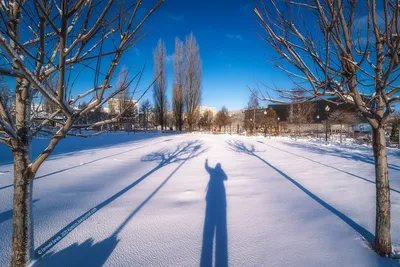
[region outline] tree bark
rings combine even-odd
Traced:
[[[382,256],[390,256],[391,252],[390,218],[390,190],[388,176],[388,169],[385,134],[383,127],[379,126],[377,129],[373,129],[373,148],[375,160],[376,184],[376,218],[375,241],[375,250]]]
[[[340,127],[340,143],[342,143],[342,136],[343,124],[341,124]]]
[[[182,117],[183,112],[181,108],[179,111],[178,119],[178,123],[179,131],[182,131],[183,119],[183,115]]]
[[[33,255],[34,246],[33,241],[33,232],[32,201],[33,179],[33,174],[30,169],[29,164],[29,146],[25,144],[19,147],[18,149],[13,151],[14,161],[14,188],[13,211],[13,223],[12,252],[11,267],[18,267],[27,266]]]

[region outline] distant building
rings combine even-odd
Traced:
[[[48,119],[50,116],[52,112],[47,105],[39,103],[34,103],[34,101],[31,105],[31,118],[34,124],[39,124]],[[56,126],[58,122],[59,123],[63,122],[65,118],[62,114],[57,114],[59,115],[54,116],[51,121],[48,122],[48,126]],[[13,110],[15,110],[14,107],[15,107],[15,103],[13,103]]]
[[[228,112],[231,119],[231,126],[232,132],[240,133],[240,132],[244,131],[245,125],[245,115],[244,110],[233,110]]]
[[[310,102],[315,104],[315,110],[312,123],[319,123],[322,121],[326,120],[327,116],[336,110],[340,110],[352,112],[357,113],[357,111],[354,105],[344,103],[340,104],[335,104],[331,102],[337,101],[337,98],[329,98],[330,102],[323,99],[321,99]],[[267,107],[274,109],[274,110],[281,121],[289,121],[289,118],[292,111],[292,106],[296,104],[272,104]],[[325,112],[325,106],[329,106],[329,112]],[[359,118],[362,122],[364,120],[360,115]]]
[[[137,100],[124,99],[118,98],[111,98],[107,101],[108,107],[103,108],[105,109],[103,110],[108,113],[113,113],[117,114],[121,113],[121,109],[122,109],[130,104],[132,105],[133,113],[138,114],[139,112],[139,104]],[[123,100],[124,102],[125,100],[125,106],[124,104]]]
[[[216,115],[217,111],[216,107],[208,106],[199,106],[199,110],[200,114],[203,114],[208,111],[211,111],[214,117]]]

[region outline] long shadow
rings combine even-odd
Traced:
[[[256,141],[266,146],[268,146],[270,147],[295,156],[306,159],[310,161],[321,165],[338,171],[342,172],[358,179],[360,179],[372,184],[376,184],[375,182],[368,179],[354,174],[340,169],[326,164],[320,162],[309,158],[304,156],[299,155],[283,149],[267,144],[262,141]],[[400,191],[392,188],[389,189],[392,191],[398,193],[400,193]]]
[[[73,169],[81,167],[100,161],[108,158],[113,157],[127,153],[133,151],[147,147],[151,146],[170,141],[173,139],[169,139],[155,143],[142,146],[133,148],[125,151],[113,154],[103,157],[93,160],[77,165],[76,165],[63,169],[53,172],[40,176],[34,178],[34,180],[37,180],[43,178],[48,177],[52,175],[60,173]],[[13,187],[13,184],[11,184],[6,186],[0,187],[0,190],[7,189],[5,188]]]
[[[0,224],[13,218],[12,217],[13,210],[11,209],[12,210],[8,210],[4,212],[0,213]]]
[[[187,157],[182,159],[182,161],[166,179],[141,203],[108,238],[93,245],[94,240],[91,238],[80,244],[75,243],[60,251],[55,253],[47,253],[38,263],[40,262],[40,266],[89,266],[98,267],[103,266],[116,247],[119,242],[118,236],[132,218],[134,216],[142,209],[170,179],[182,166],[187,160],[204,152],[206,150],[200,151],[201,145],[193,146],[192,152]],[[143,158],[142,161],[158,161],[163,159],[163,153],[155,152]]]
[[[298,182],[256,154],[255,146],[247,146],[241,141],[227,141],[228,147],[233,151],[239,153],[243,153],[257,158],[264,163],[274,170],[297,187],[305,193],[322,206],[331,212],[347,224],[357,232],[368,242],[371,247],[374,247],[374,235],[363,227],[341,212],[321,199]]]
[[[10,210],[8,210],[4,212],[0,213],[0,224],[4,222],[12,219],[12,215],[13,211],[12,209]],[[34,199],[32,203],[34,204],[35,203],[39,200],[38,199]]]
[[[59,143],[52,153],[52,156],[47,159],[47,161],[57,160],[61,157],[70,156],[80,154],[82,150],[87,150],[125,145],[123,144],[131,145],[136,142],[146,140],[146,141],[160,137],[169,137],[172,135],[178,135],[181,133],[176,133],[169,135],[159,133],[151,134],[145,134],[143,133],[134,135],[121,132],[107,134],[106,133],[96,136],[85,138],[70,136],[65,140]],[[49,143],[49,139],[45,139],[35,138],[32,143],[32,157],[36,158],[41,152],[45,150]],[[0,159],[0,166],[11,164],[13,161],[11,150],[5,146],[0,146],[0,155],[3,155]]]
[[[361,162],[370,164],[375,165],[375,162],[373,156],[368,156],[362,153],[356,153],[355,151],[351,151],[351,153],[347,153],[345,152],[341,149],[333,147],[326,147],[325,149],[321,147],[317,144],[308,143],[308,144],[303,143],[283,142],[284,143],[289,146],[292,146],[307,150],[317,154],[328,155]],[[395,171],[400,171],[400,167],[396,165],[390,164],[388,164],[388,168]]]
[[[220,163],[217,164],[215,168],[210,168],[206,159],[205,168],[210,176],[207,188],[206,201],[206,208],[203,235],[203,239],[200,263],[201,267],[212,267],[212,259],[214,235],[215,235],[215,267],[228,267],[228,247],[227,224],[226,194],[224,182],[228,177],[222,168]]]
[[[35,250],[35,257],[40,258],[47,251],[53,247],[81,224],[100,210],[121,196],[158,170],[172,163],[182,162],[182,164],[188,160],[197,156],[206,150],[200,150],[202,143],[196,140],[196,141],[185,142],[178,145],[176,149],[172,151],[165,149],[152,153],[142,158],[142,161],[157,161],[159,162],[157,166],[129,185],[94,207],[90,209],[86,212],[75,219],[54,235]],[[165,180],[162,185],[166,183]],[[146,203],[142,203],[143,206]],[[154,192],[151,197],[155,194]]]
[[[116,236],[112,236],[94,244],[94,239],[90,238],[80,244],[75,243],[60,251],[55,253],[48,253],[44,258],[40,260],[35,262],[34,267],[43,266],[56,266],[61,267],[80,266],[84,266],[99,267],[103,266],[116,247],[119,242]]]

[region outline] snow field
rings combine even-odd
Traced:
[[[369,247],[367,239],[374,233],[375,199],[374,168],[371,148],[367,147],[327,145],[310,141],[275,138],[199,135],[181,135],[161,135],[148,138],[141,136],[120,137],[121,142],[106,141],[107,146],[98,147],[99,140],[88,140],[86,146],[93,149],[81,151],[61,151],[43,165],[35,180],[34,199],[35,249],[44,248],[44,257],[35,264],[41,266],[199,266],[202,254],[208,184],[210,176],[205,169],[205,158],[213,169],[219,162],[228,179],[224,183],[227,205],[226,218],[227,244],[212,244],[214,258],[227,252],[227,266],[399,266],[397,261],[379,258]],[[8,266],[10,259],[12,193],[12,165],[0,165],[0,266]],[[389,149],[392,209],[392,237],[394,246],[400,244],[400,156],[397,150]],[[55,244],[47,246],[53,239]]]

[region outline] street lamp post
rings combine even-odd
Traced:
[[[277,118],[278,130],[278,137],[280,134],[280,117]]]
[[[325,131],[326,130],[325,136],[325,140],[327,143],[328,139],[328,113],[330,110],[329,106],[328,105],[325,107],[326,115],[326,119],[325,123],[326,121],[326,125],[325,129],[326,127]]]
[[[231,121],[232,116],[230,113],[229,115],[230,121],[229,119],[230,123],[230,135],[232,135],[232,128],[231,130],[232,123],[232,119]]]
[[[242,111],[244,118],[244,127],[247,132],[246,114],[246,110],[244,108]],[[238,135],[239,133],[239,126],[238,128]]]
[[[267,118],[265,117],[264,133],[264,137],[266,137],[267,125]],[[266,116],[267,115],[267,111],[265,109],[264,114]]]
[[[255,127],[256,119],[256,110],[254,107],[253,112],[253,132],[255,131],[256,125]]]
[[[318,140],[319,126],[318,121],[320,117],[319,116],[318,114],[316,118],[317,118],[317,138]]]

